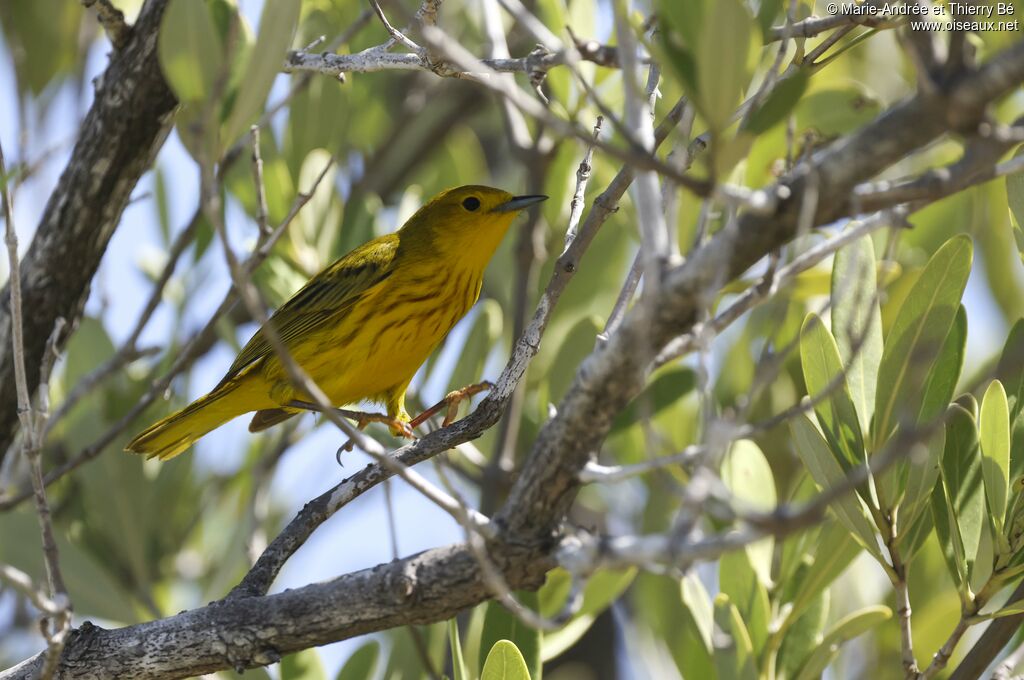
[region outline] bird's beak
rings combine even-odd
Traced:
[[[516,196],[506,202],[499,205],[492,209],[492,212],[516,212],[549,199],[547,195],[526,195],[524,196]]]

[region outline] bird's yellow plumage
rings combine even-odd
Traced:
[[[479,296],[483,272],[512,221],[521,210],[547,197],[519,196],[486,186],[465,186],[440,193],[411,217],[399,231],[363,244],[318,273],[269,319],[288,351],[337,407],[368,399],[384,404],[389,417],[406,424],[410,419],[404,404],[405,393],[414,373]],[[166,460],[184,451],[203,435],[241,414],[256,411],[249,429],[257,432],[300,412],[288,405],[295,401],[310,401],[310,397],[295,390],[269,341],[258,331],[242,350],[220,383],[208,394],[143,431],[126,446],[126,450]]]

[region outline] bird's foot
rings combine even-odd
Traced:
[[[442,400],[425,410],[409,423],[412,428],[416,428],[441,411],[445,410],[445,416],[442,422],[442,426],[447,426],[456,419],[459,405],[462,401],[482,392],[492,390],[494,386],[489,380],[469,385],[460,389],[449,392]]]
[[[387,425],[394,437],[415,438],[415,434],[410,423],[400,418],[395,418],[383,413],[369,413],[339,408],[332,408],[331,412],[344,418],[354,421],[358,430],[363,431],[370,423],[382,423]],[[297,400],[287,404],[292,407],[312,410],[321,413],[325,410],[315,404]],[[340,456],[342,452],[352,451],[355,443],[351,438],[339,448],[337,454],[340,463]]]

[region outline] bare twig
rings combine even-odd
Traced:
[[[49,375],[56,357],[56,346],[64,330],[64,321],[60,318],[50,338],[40,367],[38,408],[34,407],[29,392],[23,333],[23,318],[20,261],[18,253],[18,241],[14,220],[13,198],[10,190],[2,146],[0,144],[0,185],[6,222],[5,237],[9,262],[11,334],[19,416],[23,440],[23,452],[28,462],[42,540],[42,549],[49,590],[49,599],[57,603],[61,610],[50,618],[50,625],[44,628],[48,651],[40,677],[47,680],[54,675],[70,626],[70,603],[60,566],[58,550],[54,536],[49,505],[47,501],[40,462],[46,420],[48,416]]]
[[[0,582],[5,583],[30,601],[39,611],[52,616],[57,616],[63,614],[67,607],[67,602],[59,602],[48,597],[42,589],[34,583],[29,575],[14,567],[6,564],[0,564]]]
[[[372,8],[391,37],[394,42],[402,45],[416,53],[422,52],[422,48],[398,30],[392,26],[381,8],[377,0],[369,0]]]
[[[574,193],[570,203],[570,212],[564,242],[563,254],[568,251],[576,237],[585,204],[585,193],[592,171],[593,145],[589,145],[576,171],[576,183]],[[600,135],[603,118],[599,115],[593,129],[593,135],[595,139]]]

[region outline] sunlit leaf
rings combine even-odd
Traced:
[[[481,673],[481,680],[530,680],[531,676],[523,657],[516,645],[507,640],[498,640],[488,654]]]
[[[714,599],[714,618],[716,626],[721,634],[714,636],[713,640],[715,652],[714,659],[719,678],[728,678],[738,680],[757,680],[756,663],[751,641],[744,622],[738,610],[725,594],[721,593]]]
[[[768,635],[771,610],[767,591],[752,567],[745,552],[736,551],[724,554],[719,561],[719,583],[720,591],[726,594],[735,605],[747,628],[755,655],[760,654]]]
[[[469,675],[465,663],[459,632],[457,619],[454,617],[448,621],[449,641],[453,676],[453,680],[469,680]]]
[[[733,444],[723,459],[721,468],[723,481],[739,502],[754,510],[769,511],[775,507],[777,499],[775,486],[771,468],[763,454],[756,444],[749,440],[740,440]],[[751,565],[763,585],[771,585],[771,569],[774,540],[769,536],[747,545],[745,549]]]
[[[535,678],[540,678],[541,658],[542,632],[527,625],[497,602],[493,601],[487,604],[480,646],[480,650],[493,649],[501,640],[510,641],[528,673]],[[519,591],[514,594],[522,604],[536,610],[538,606],[538,594],[532,591]],[[484,674],[486,678],[486,663]]]
[[[982,456],[982,468],[987,501],[997,532],[1001,533],[1006,511],[1009,482],[1010,430],[1008,405],[1005,391],[1000,381],[994,380],[989,384],[982,401],[978,429]]]

